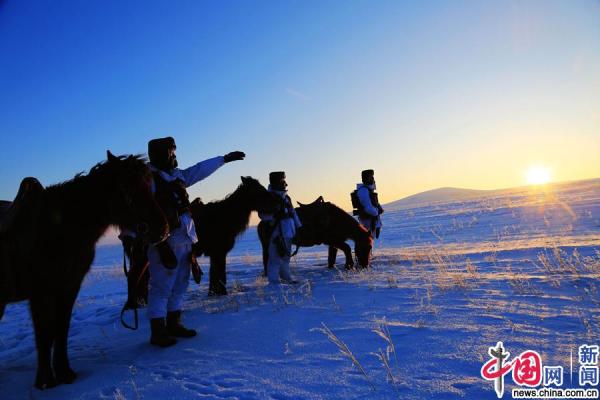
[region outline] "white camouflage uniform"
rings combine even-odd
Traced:
[[[275,284],[280,283],[280,279],[287,282],[292,282],[290,270],[290,256],[292,248],[292,241],[298,228],[302,226],[301,222],[292,205],[292,216],[281,219],[277,225],[273,227],[273,232],[269,241],[268,253],[267,274],[269,282]],[[276,242],[278,237],[283,237],[288,255],[280,256]],[[274,190],[269,184],[269,191],[285,200],[288,191],[282,191]],[[259,217],[264,221],[275,221],[275,216],[272,214],[265,214],[259,213]]]
[[[168,312],[181,310],[184,295],[189,285],[191,262],[190,255],[193,243],[198,241],[193,220],[189,212],[180,216],[180,226],[172,231],[167,241],[177,259],[177,266],[173,269],[168,269],[163,266],[158,253],[154,246],[149,246],[148,253],[149,267],[148,314],[150,319],[165,317]],[[152,171],[158,172],[165,181],[182,180],[186,188],[206,178],[214,172],[224,164],[224,156],[219,156],[198,163],[186,169],[174,169],[171,174],[158,170],[151,166]]]
[[[365,213],[372,217],[366,218],[359,216],[359,222],[367,228],[371,233],[374,238],[375,236],[375,230],[382,227],[381,219],[380,217],[378,208],[373,205],[371,201],[370,194],[370,190],[376,190],[375,184],[371,185],[366,185],[362,183],[357,183],[357,195],[360,202],[363,207]]]

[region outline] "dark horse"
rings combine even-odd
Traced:
[[[195,225],[198,241],[194,246],[194,252],[196,256],[204,255],[210,257],[209,295],[226,295],[226,255],[233,248],[236,237],[247,229],[251,212],[256,211],[266,213],[274,212],[275,201],[269,192],[255,179],[251,177],[241,177],[242,182],[235,191],[222,200],[204,204],[198,198],[191,203],[191,212]],[[147,285],[148,279],[146,247],[134,242],[133,246],[125,249],[131,263],[131,269],[128,276],[129,297],[125,308],[134,308],[135,304],[147,304]]]
[[[296,210],[303,227],[300,234],[292,242],[299,247],[310,247],[315,245],[324,244],[329,246],[328,268],[334,268],[338,248],[342,250],[346,257],[345,268],[355,267],[350,246],[345,242],[350,239],[354,241],[355,251],[360,268],[365,268],[369,266],[373,240],[369,231],[346,212],[332,203],[324,201],[322,196],[313,202],[307,205],[300,203]],[[263,250],[263,262],[265,273],[268,260],[268,244],[270,236],[270,229],[267,223],[261,222],[258,226],[258,232]]]
[[[276,203],[273,197],[257,180],[250,177],[242,177],[242,183],[237,189],[223,200],[204,204],[198,201],[194,201],[191,209],[199,242],[195,246],[195,255],[205,255],[210,257],[210,264],[209,295],[226,295],[226,255],[233,247],[237,236],[247,229],[251,212],[270,213],[274,211]]]
[[[83,280],[94,258],[96,242],[110,225],[126,226],[156,243],[165,239],[168,227],[166,219],[156,202],[150,188],[151,174],[144,160],[137,156],[126,156],[116,157],[107,151],[108,160],[93,167],[87,175],[80,174],[73,179],[44,189],[34,178],[28,178],[22,183],[20,192],[12,206],[4,213],[0,231],[0,305],[28,299],[33,322],[38,358],[38,364],[35,386],[41,389],[53,387],[59,383],[72,383],[76,378],[76,374],[70,367],[67,348],[68,334],[73,305]]]

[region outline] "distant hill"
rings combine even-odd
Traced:
[[[419,193],[388,203],[384,205],[384,209],[392,210],[422,206],[429,204],[434,204],[465,201],[483,197],[509,195],[521,193],[530,189],[530,186],[519,186],[521,187],[489,190],[481,190],[446,187],[430,190]],[[578,189],[582,186],[595,185],[600,184],[600,178],[552,183],[548,185],[556,190]]]
[[[446,202],[464,201],[464,200],[487,196],[500,191],[496,190],[482,190],[466,189],[449,187],[445,187],[426,191],[412,195],[396,201],[386,204],[384,208],[391,210],[405,208],[410,208],[415,206],[419,206],[427,204]]]

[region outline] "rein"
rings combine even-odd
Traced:
[[[121,311],[120,315],[120,319],[122,326],[128,329],[133,330],[137,330],[139,326],[138,308],[137,295],[137,289],[139,285],[141,279],[145,272],[148,267],[148,263],[146,263],[138,277],[138,278],[133,288],[131,297],[135,300],[132,308],[134,313],[134,325],[132,326],[125,322],[124,315],[127,310],[127,301],[124,305]],[[127,278],[131,269],[127,270],[126,254],[125,247],[123,250],[123,270],[126,277]],[[130,248],[131,260],[130,267],[134,265],[133,254],[133,244]]]
[[[291,252],[293,253],[289,256],[292,257],[296,256],[299,250],[300,246],[298,245],[296,245],[296,248],[294,252]]]

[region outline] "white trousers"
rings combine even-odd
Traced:
[[[275,242],[276,238],[274,234],[269,243],[268,253],[267,274],[269,282],[276,284],[280,283],[280,279],[286,281],[292,281],[290,270],[290,256],[280,256]],[[290,237],[286,241],[287,254],[291,254],[291,250],[292,246]]]
[[[169,245],[177,258],[177,267],[171,270],[165,268],[161,262],[158,252],[153,246],[149,246],[148,254],[149,266],[148,314],[150,319],[166,317],[167,312],[182,310],[183,297],[189,285],[191,265],[190,256],[192,245],[191,240],[178,238],[175,244],[169,240]]]

